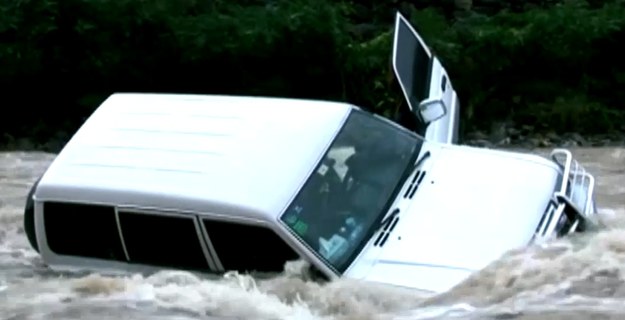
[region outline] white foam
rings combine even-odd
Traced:
[[[84,276],[62,276],[42,268],[38,254],[30,248],[22,229],[22,211],[27,189],[55,156],[38,153],[0,153],[0,240],[0,309],[3,317],[48,318],[53,314],[61,317],[97,306],[101,314],[119,314],[120,305],[146,313],[167,311],[165,319],[214,317],[248,319],[416,319],[449,318],[529,311],[542,312],[557,310],[568,311],[584,307],[596,307],[605,312],[617,310],[625,313],[625,276],[625,194],[620,182],[625,178],[625,172],[616,177],[610,168],[621,166],[625,154],[619,150],[595,151],[591,159],[596,170],[605,170],[604,177],[600,171],[596,179],[612,183],[597,187],[598,196],[606,197],[600,208],[600,219],[606,226],[597,232],[511,252],[448,293],[433,297],[419,295],[409,290],[355,281],[341,280],[325,284],[310,280],[303,262],[288,263],[284,274],[261,280],[249,276],[232,273],[217,278],[180,271],[164,271],[148,276],[130,274],[117,277],[106,277],[95,274]]]

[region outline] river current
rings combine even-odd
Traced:
[[[308,278],[300,261],[289,264],[283,274],[261,279],[245,275],[229,274],[222,277],[211,277],[178,271],[161,271],[151,275],[127,274],[113,277],[90,273],[73,274],[53,272],[44,265],[38,255],[29,245],[23,230],[23,209],[28,189],[54,158],[53,154],[33,152],[0,152],[0,319],[274,319],[569,319],[625,319],[625,148],[578,148],[572,150],[575,156],[596,178],[596,194],[602,227],[593,232],[551,242],[543,246],[533,246],[512,251],[449,292],[435,296],[427,296],[405,289],[344,280],[320,284]]]

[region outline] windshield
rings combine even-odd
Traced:
[[[361,110],[353,110],[327,152],[281,219],[301,241],[314,250],[331,268],[340,273],[344,272],[367,242],[371,232],[389,208],[401,186],[398,185],[404,174],[413,164],[422,144],[422,140],[413,133]]]

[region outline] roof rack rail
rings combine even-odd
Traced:
[[[559,183],[559,188],[553,194],[553,198],[546,210],[545,215],[541,221],[541,225],[537,229],[537,237],[543,238],[547,235],[553,234],[555,229],[559,235],[572,233],[586,220],[596,213],[592,199],[595,183],[594,177],[574,158],[569,150],[557,148],[553,150],[550,155],[551,159],[560,167],[562,179]],[[569,230],[560,230],[566,225]]]

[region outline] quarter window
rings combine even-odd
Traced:
[[[43,207],[43,217],[47,243],[50,250],[59,255],[79,256],[81,257],[125,261],[126,259],[117,227],[114,208],[109,206],[54,202],[44,202]]]
[[[300,257],[289,245],[272,230],[266,227],[257,226],[246,224],[220,221],[205,219],[203,223],[207,233],[219,259],[225,271],[254,272],[280,272],[284,270],[284,266],[287,261],[295,260]]]

